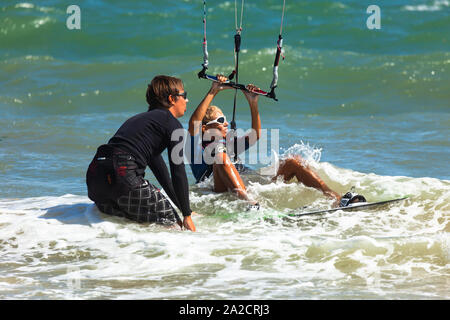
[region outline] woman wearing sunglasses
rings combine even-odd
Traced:
[[[223,84],[228,78],[218,74],[218,82],[213,82],[211,88],[192,115],[189,121],[189,133],[191,137],[190,142],[191,168],[197,183],[204,180],[212,174],[214,178],[214,192],[232,191],[242,199],[249,201],[250,205],[259,207],[256,201],[250,198],[240,174],[249,169],[245,165],[234,165],[226,147],[226,142],[228,130],[228,123],[221,109],[211,105],[214,98],[220,91],[231,88]],[[275,178],[282,175],[287,182],[295,176],[300,182],[309,187],[313,187],[321,191],[327,196],[340,201],[341,197],[338,193],[330,189],[317,174],[305,165],[300,156],[297,156],[281,160]],[[258,95],[251,91],[260,89],[252,85],[247,85],[247,91],[243,92],[249,104],[252,121],[252,129],[251,133],[238,138],[238,154],[246,150],[259,139],[261,132],[261,122],[258,110]],[[208,148],[212,155],[213,163],[206,161]]]
[[[186,113],[187,94],[180,79],[167,76],[156,76],[148,87],[146,95],[146,99],[149,105],[148,111],[136,115],[125,121],[108,143],[100,146],[89,167],[86,177],[89,197],[103,213],[127,218],[139,222],[155,223],[170,225],[177,223],[188,230],[195,231],[195,227],[192,221],[189,200],[188,182],[183,161],[173,161],[172,156],[172,150],[182,141],[172,141],[172,133],[178,129],[183,129],[181,124],[177,119]],[[157,188],[144,178],[146,166],[149,166],[156,178],[172,201],[181,212],[184,218],[182,222],[169,200]],[[168,150],[171,176],[169,173],[161,154],[166,149]],[[184,155],[178,154],[182,160]]]

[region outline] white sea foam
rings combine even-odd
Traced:
[[[431,4],[410,5],[407,5],[402,8],[407,11],[419,11],[419,12],[423,11],[427,11],[431,12],[438,11],[445,9],[445,7],[449,7],[450,5],[450,1],[448,0],[436,0]]]
[[[34,5],[30,3],[19,3],[15,5],[15,8],[30,9],[34,8]]]
[[[258,212],[245,212],[246,203],[228,194],[214,194],[206,188],[192,189],[190,202],[201,215],[193,218],[199,232],[194,233],[152,225],[142,225],[101,214],[87,197],[71,195],[20,199],[0,199],[0,270],[0,297],[5,298],[33,298],[42,297],[66,299],[121,298],[146,298],[241,299],[272,298],[291,299],[316,297],[321,298],[342,298],[347,288],[359,298],[450,298],[444,287],[450,265],[449,236],[449,206],[450,182],[427,178],[392,177],[363,174],[335,167],[327,163],[317,163],[320,174],[330,181],[345,181],[340,186],[344,191],[347,185],[358,185],[360,192],[372,200],[411,195],[411,198],[399,204],[369,211],[337,212],[323,216],[285,220],[278,215],[306,204],[316,207],[332,205],[319,191],[304,186],[294,181],[288,184],[278,181],[266,184],[249,183],[249,192],[261,201],[263,208]],[[403,290],[406,282],[409,290]]]
[[[298,155],[302,156],[303,159],[309,164],[309,163],[320,162],[321,155],[322,149],[320,148],[315,148],[309,145],[308,142],[306,145],[302,140],[299,144],[295,144],[290,147],[286,149],[282,155],[282,158],[286,158]]]
[[[46,18],[37,19],[33,21],[32,22],[33,25],[36,29],[41,27],[45,24],[49,23],[52,20],[48,17],[44,17]]]

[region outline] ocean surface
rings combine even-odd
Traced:
[[[368,30],[366,9],[373,1],[350,0],[332,1],[286,1],[283,31],[285,59],[279,63],[278,102],[261,97],[259,103],[263,129],[279,129],[279,155],[301,155],[332,189],[343,194],[353,186],[371,202],[409,195],[406,201],[374,210],[344,212],[286,220],[282,214],[301,211],[300,207],[329,208],[333,204],[319,192],[293,180],[288,183],[248,181],[248,192],[263,205],[259,212],[246,212],[246,204],[229,194],[213,194],[210,181],[196,186],[188,165],[192,209],[201,215],[193,216],[198,232],[194,233],[152,225],[143,225],[101,214],[87,197],[84,173],[98,146],[108,141],[122,123],[132,115],[146,110],[145,89],[155,75],[168,74],[182,78],[189,100],[187,111],[181,122],[186,129],[188,119],[210,86],[210,81],[197,79],[202,64],[203,1],[120,1],[76,0],[81,10],[81,30],[69,30],[66,25],[68,2],[54,0],[26,1],[1,0],[0,7],[0,299],[450,299],[450,32],[450,0],[417,0],[375,1],[381,10],[381,29]],[[244,8],[239,80],[243,83],[253,83],[267,91],[270,84],[283,1],[246,0]],[[207,1],[207,28],[210,74],[229,74],[234,66],[235,1]],[[242,94],[238,94],[237,128],[248,129],[251,123],[249,108]],[[233,90],[220,93],[214,101],[232,119]],[[150,171],[145,176],[156,184]]]

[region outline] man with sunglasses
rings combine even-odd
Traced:
[[[127,218],[138,222],[155,223],[170,225],[177,223],[188,230],[195,231],[195,227],[192,221],[189,200],[188,182],[183,161],[173,161],[172,152],[181,141],[172,141],[172,133],[178,129],[183,129],[181,124],[177,119],[186,113],[187,95],[181,79],[161,75],[154,78],[148,87],[146,97],[149,107],[147,112],[140,113],[125,121],[108,143],[100,146],[89,167],[86,176],[89,197],[103,213]],[[172,201],[181,212],[184,218],[182,222],[169,200],[157,188],[144,178],[146,166],[149,166],[156,178]],[[166,149],[168,149],[171,177],[161,154]],[[182,149],[179,157],[183,159]]]
[[[233,163],[226,147],[227,143],[228,123],[221,109],[211,104],[215,96],[221,91],[232,87],[224,85],[228,78],[221,75],[217,75],[218,82],[213,82],[210,89],[190,118],[189,123],[190,144],[187,144],[190,156],[191,169],[198,183],[213,175],[214,179],[214,192],[221,192],[232,191],[242,199],[247,200],[253,208],[259,208],[258,203],[249,196],[240,174],[246,172],[248,168],[238,163]],[[336,200],[337,205],[340,201],[340,206],[345,206],[355,201],[365,201],[362,196],[347,198],[348,193],[343,197],[328,187],[320,177],[304,163],[300,156],[294,156],[280,161],[276,174],[273,179],[282,175],[285,181],[289,181],[294,177],[306,186],[315,188],[321,191],[327,196]],[[258,110],[258,95],[252,92],[260,89],[249,84],[243,92],[249,104],[252,121],[252,131],[248,134],[238,138],[236,145],[238,154],[246,150],[260,138],[261,132],[261,122]]]

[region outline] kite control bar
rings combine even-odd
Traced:
[[[274,90],[276,86],[271,88],[271,92],[267,92],[262,90],[248,90],[245,85],[241,84],[228,80],[226,82],[222,82],[223,84],[224,85],[229,86],[233,88],[238,89],[245,91],[250,92],[270,98],[276,100],[274,101],[279,101],[276,97],[275,92]],[[208,69],[204,67],[198,74],[198,77],[201,78],[216,82],[220,82],[216,76],[213,76],[206,74],[206,69]]]

